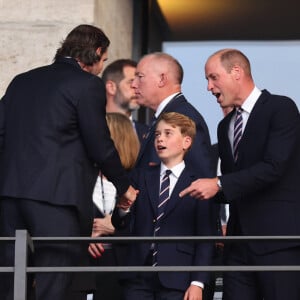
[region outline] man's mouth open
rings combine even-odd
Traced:
[[[219,93],[212,93],[217,99],[218,100],[221,94]]]

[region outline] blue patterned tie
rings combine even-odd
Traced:
[[[170,170],[166,170],[165,174],[162,179],[161,184],[157,209],[157,216],[154,231],[154,236],[157,236],[160,229],[160,221],[164,214],[164,211],[167,203],[170,197],[169,198],[170,181],[169,176],[172,172]],[[153,266],[157,266],[157,246],[154,242],[153,247]]]
[[[233,153],[234,161],[237,161],[238,155],[238,148],[242,135],[243,120],[242,115],[243,110],[242,108],[238,108],[236,111],[236,116],[234,124],[234,129],[233,148]]]

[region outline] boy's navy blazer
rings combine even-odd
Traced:
[[[196,173],[186,166],[179,178],[176,184],[166,207],[165,213],[160,222],[159,236],[208,236],[212,234],[211,205],[211,201],[201,201],[189,196],[179,198],[179,192],[188,186],[196,179]],[[159,196],[160,180],[160,165],[143,169],[136,169],[132,175],[133,180],[133,184],[139,191],[138,197],[129,214],[122,218],[119,215],[118,210],[114,210],[112,221],[116,228],[130,226],[132,235],[137,236],[153,236],[154,229],[157,212],[157,204]],[[157,258],[159,266],[201,266],[210,264],[214,244],[177,241],[169,243],[163,242],[157,245],[159,254]],[[174,288],[184,290],[188,287],[193,280],[206,283],[210,275],[206,272],[173,272],[167,273],[161,271],[158,275],[162,285],[168,288]],[[133,266],[139,266],[144,265],[151,248],[151,242],[145,242],[143,243],[131,243],[128,252],[127,264]],[[125,274],[125,278],[134,276],[133,273]]]

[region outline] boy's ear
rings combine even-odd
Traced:
[[[192,138],[189,136],[185,136],[183,140],[183,150],[187,150],[191,147],[192,143]]]

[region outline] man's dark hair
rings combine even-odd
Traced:
[[[62,42],[61,46],[57,51],[54,60],[58,59],[60,57],[71,57],[81,62],[86,65],[91,66],[97,62],[101,59],[102,54],[106,52],[110,42],[108,38],[102,30],[92,25],[83,24],[76,27],[67,35],[66,39]],[[96,51],[100,46],[101,52],[99,56]]]
[[[137,64],[136,62],[130,59],[118,59],[113,62],[106,67],[102,74],[102,78],[105,83],[109,80],[111,80],[116,83],[119,83],[124,77],[124,73],[123,71],[126,66],[127,68],[127,66],[136,68]]]

